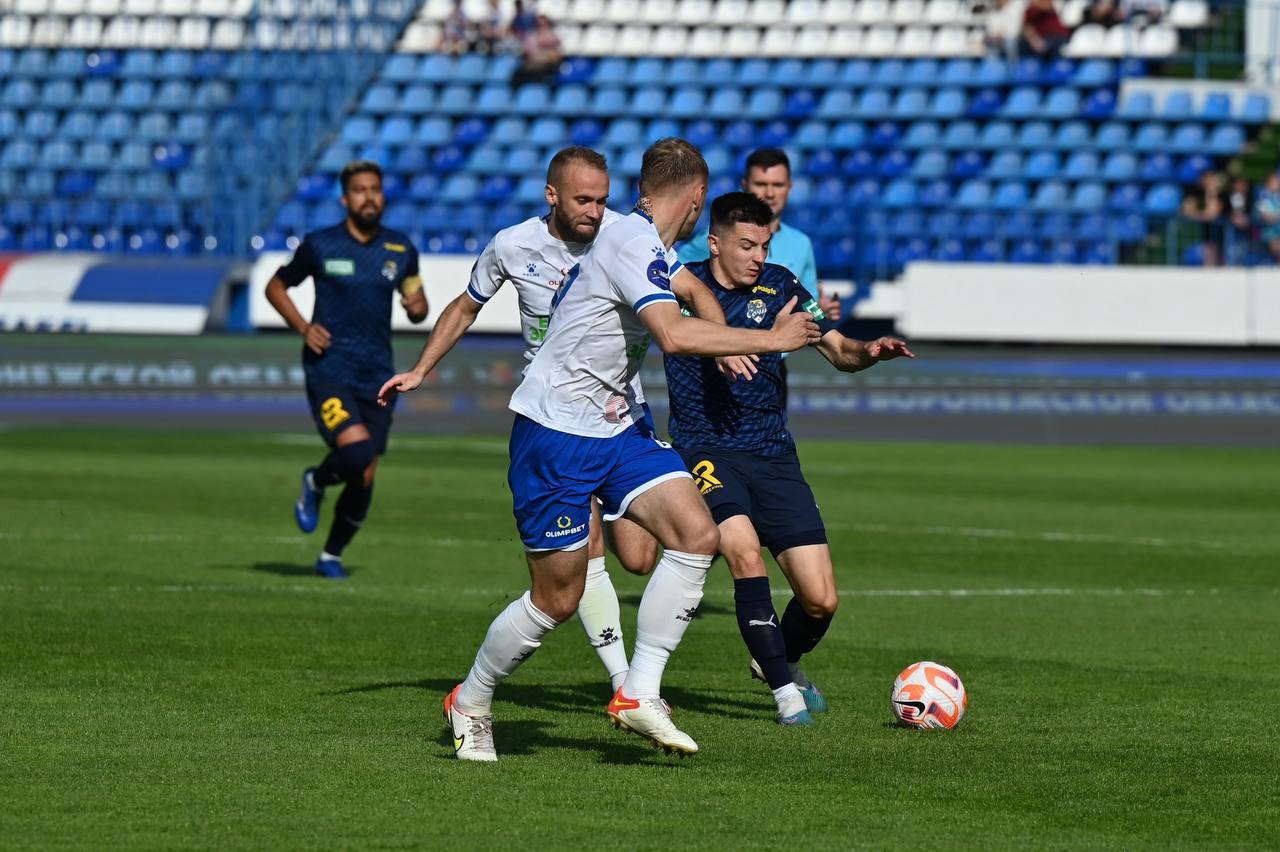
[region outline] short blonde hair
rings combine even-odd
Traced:
[[[710,175],[707,163],[697,148],[686,140],[676,137],[667,137],[657,141],[646,150],[643,156],[640,180],[640,193],[641,197],[650,196],[673,187],[682,187],[699,180],[705,183]]]

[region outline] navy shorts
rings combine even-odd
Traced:
[[[770,456],[706,447],[694,447],[680,451],[717,524],[737,515],[747,515],[762,542],[775,556],[793,547],[827,543],[825,528],[812,490],[804,478],[796,454]]]
[[[368,429],[376,455],[383,455],[386,451],[395,400],[385,407],[379,406],[376,399],[357,394],[353,389],[345,387],[319,386],[308,383],[306,387],[309,407],[319,433],[329,447],[335,447],[337,436],[353,425],[362,424]]]
[[[549,428],[518,414],[512,427],[508,481],[513,497],[513,511],[521,537],[527,550],[573,550],[587,544],[592,497],[599,498],[604,520],[615,520],[623,515],[634,499],[665,480],[690,477],[680,457],[670,446],[646,434],[640,424],[633,424],[616,436],[605,438],[576,436]]]

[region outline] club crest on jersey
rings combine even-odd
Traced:
[[[751,299],[746,306],[746,314],[748,319],[757,324],[761,324],[767,313],[765,302],[760,299]]]
[[[389,281],[394,281],[398,273],[398,266],[396,262],[392,260],[388,260],[383,264],[381,275]]]
[[[670,290],[669,269],[668,265],[665,259],[659,259],[652,262],[648,267],[646,271],[646,275],[650,283],[663,290]]]

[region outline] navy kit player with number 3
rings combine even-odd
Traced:
[[[340,556],[365,519],[370,504],[377,461],[386,451],[392,408],[378,406],[377,395],[384,380],[394,372],[391,348],[391,311],[395,292],[412,322],[424,321],[429,310],[419,275],[417,252],[405,234],[380,227],[384,204],[381,170],[375,162],[359,161],[348,164],[341,173],[342,201],[348,213],[343,223],[307,234],[290,262],[279,269],[266,288],[267,298],[294,331],[304,337],[303,360],[308,401],[317,429],[331,451],[317,467],[306,469],[294,515],[302,532],[311,533],[318,524],[320,506],[326,487],[346,483],[336,503],[331,531],[314,567],[317,574],[334,579],[347,577]],[[286,290],[311,277],[315,285],[315,305],[311,322],[302,317]]]
[[[670,402],[670,433],[720,529],[719,553],[725,557],[735,582],[735,607],[741,633],[753,658],[753,674],[767,681],[775,696],[780,724],[812,725],[811,712],[826,710],[826,699],[799,668],[800,657],[814,649],[828,628],[838,602],[826,532],[813,493],[804,478],[788,426],[782,394],[781,355],[750,356],[759,370],[752,378],[734,381],[710,359],[668,354],[664,358]],[[773,214],[769,206],[749,192],[736,192],[719,197],[711,205],[710,260],[685,265],[719,299],[730,328],[771,329],[790,303],[815,317],[822,335],[814,346],[837,369],[851,373],[900,356],[914,357],[903,341],[885,337],[865,343],[843,336],[826,317],[815,298],[787,268],[767,262]],[[774,608],[761,546],[769,547],[795,593],[780,621]]]

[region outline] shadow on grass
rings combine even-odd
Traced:
[[[251,566],[253,571],[261,572],[293,577],[308,576],[316,576],[317,582],[325,582],[329,579],[314,575],[314,567],[310,564],[297,564],[281,562],[259,562]],[[348,574],[354,576],[360,569],[344,566]],[[236,566],[216,566],[219,567],[231,568]]]

